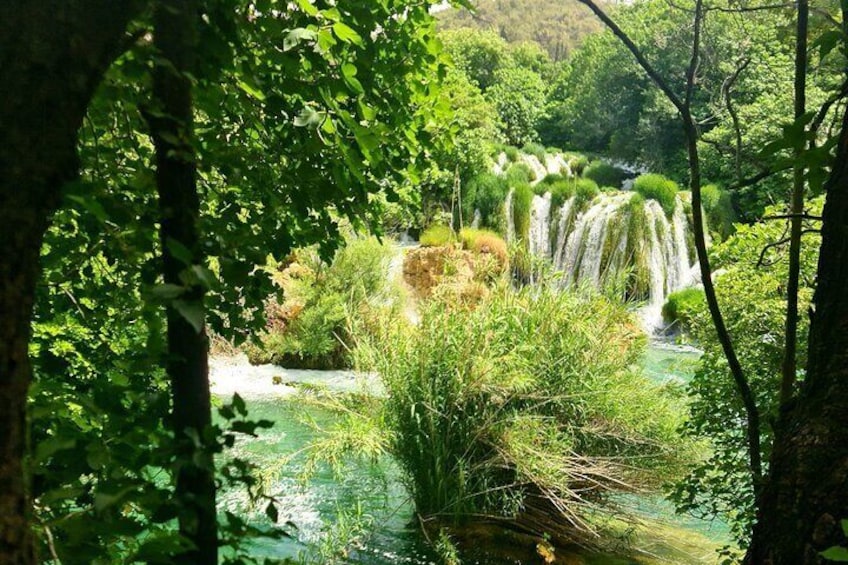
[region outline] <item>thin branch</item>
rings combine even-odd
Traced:
[[[738,64],[734,72],[726,79],[722,85],[722,91],[726,107],[731,118],[735,134],[735,163],[736,179],[738,183],[742,178],[741,169],[742,137],[740,122],[738,114],[732,102],[732,91],[734,85],[743,71],[749,66],[751,59],[745,56]]]

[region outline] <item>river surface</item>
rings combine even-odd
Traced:
[[[320,384],[335,391],[357,391],[364,387],[379,395],[381,389],[372,375],[358,376],[348,371],[312,371],[290,370],[272,366],[251,367],[243,357],[214,359],[211,365],[212,389],[219,401],[229,399],[236,391],[246,400],[251,419],[267,419],[276,422],[272,429],[260,430],[257,438],[239,441],[231,454],[246,458],[257,464],[269,493],[279,499],[280,523],[292,522],[292,538],[255,542],[251,549],[254,558],[280,560],[288,558],[315,563],[326,563],[321,547],[352,537],[357,539],[347,558],[348,563],[363,565],[414,564],[424,565],[439,562],[413,521],[413,508],[397,467],[390,459],[355,462],[338,475],[328,468],[321,468],[307,481],[301,480],[307,458],[302,450],[319,435],[318,429],[332,425],[335,419],[334,413],[315,407],[305,407],[296,402],[297,383]],[[684,537],[690,534],[699,541],[685,547],[682,555],[659,548],[654,553],[665,557],[660,563],[716,563],[711,547],[725,540],[726,530],[692,519],[674,515],[671,506],[658,497],[640,497],[631,504],[646,516],[671,528],[665,536]],[[650,377],[659,382],[686,382],[691,376],[698,359],[698,351],[656,343],[646,350],[642,366]],[[232,511],[259,525],[269,523],[264,517],[264,506],[252,507],[245,493],[230,491],[220,495],[219,509]],[[586,556],[565,563],[626,564],[632,561]],[[484,557],[469,562],[485,565],[521,563],[515,560]],[[366,524],[357,536],[351,524]]]

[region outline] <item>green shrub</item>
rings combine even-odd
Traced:
[[[540,144],[531,142],[526,144],[522,147],[522,151],[526,154],[535,156],[543,165],[546,160],[546,156],[547,152],[544,146]]]
[[[287,299],[282,305],[271,299],[266,308],[267,327],[258,344],[252,344],[245,349],[251,363],[271,363],[291,368],[316,369],[336,369],[349,367],[350,325],[370,310],[398,304],[396,289],[389,279],[389,264],[394,252],[390,245],[381,243],[375,237],[352,239],[339,249],[330,265],[323,264],[311,250],[303,250],[294,254],[292,263],[276,277]]]
[[[415,327],[385,323],[386,334],[360,343],[356,350],[359,368],[379,373],[387,391],[382,417],[388,432],[389,448],[407,477],[417,513],[456,525],[481,514],[511,519],[519,513],[545,531],[532,531],[534,535],[551,534],[547,527],[574,523],[567,516],[584,516],[604,505],[607,494],[630,485],[652,489],[676,475],[691,452],[675,432],[682,423],[682,412],[673,398],[633,370],[643,344],[632,330],[633,322],[623,306],[599,296],[581,296],[539,286],[516,293],[507,288],[498,289],[474,308],[458,308],[431,302]],[[529,492],[542,492],[550,504],[540,511],[525,503]]]
[[[420,235],[419,240],[420,245],[424,247],[435,247],[447,245],[455,241],[455,235],[453,231],[449,226],[438,224],[429,227]]]
[[[509,186],[512,187],[522,183],[528,183],[535,180],[535,175],[532,169],[526,163],[516,163],[509,167],[506,172],[506,179]]]
[[[566,180],[566,179],[563,175],[555,173],[549,173],[541,180],[539,184],[544,185],[552,185],[559,182]]]
[[[527,183],[520,183],[514,189],[512,199],[512,205],[513,219],[516,237],[526,242],[528,237],[529,232],[532,201],[534,194],[533,188]]]
[[[465,191],[466,195],[463,201],[463,211],[467,219],[472,218],[475,209],[480,211],[482,226],[499,229],[499,215],[509,190],[507,181],[502,177],[489,173],[483,173],[466,183]]]
[[[574,182],[567,180],[562,180],[548,186],[548,190],[552,194],[551,202],[552,210],[560,207],[570,198],[576,194],[576,187]]]
[[[725,239],[733,233],[733,222],[737,219],[730,195],[722,190],[717,184],[708,184],[701,187],[701,192],[702,204],[707,216],[708,225],[711,231],[718,235],[720,239]]]
[[[579,202],[584,203],[591,202],[600,192],[598,185],[595,181],[587,178],[576,179],[574,186],[574,191]]]
[[[606,186],[621,187],[624,180],[628,177],[628,173],[625,171],[602,161],[595,161],[587,165],[582,172],[582,176],[587,179],[593,180],[599,186]]]
[[[507,146],[504,150],[505,153],[509,162],[513,163],[517,163],[520,158],[520,154],[519,150],[515,147],[511,146]]]
[[[646,199],[652,199],[658,202],[662,207],[666,214],[670,216],[673,212],[675,207],[677,195],[679,188],[675,182],[659,174],[652,173],[648,173],[639,176],[634,182],[633,190],[641,195]]]
[[[573,175],[580,176],[584,173],[585,169],[589,166],[590,162],[589,158],[584,155],[580,154],[573,154],[568,157],[567,162],[571,171]]]
[[[669,294],[662,308],[662,315],[665,322],[671,324],[676,324],[681,325],[682,329],[689,330],[693,321],[693,317],[705,307],[705,296],[703,290],[698,288],[687,288]]]

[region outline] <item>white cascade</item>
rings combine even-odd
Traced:
[[[515,227],[513,211],[513,198],[514,190],[510,189],[507,195],[504,207],[504,211],[506,218],[507,231],[506,234],[506,240],[509,244],[515,241]]]
[[[551,201],[551,193],[547,192],[542,196],[535,195],[532,200],[529,230],[529,239],[528,244],[530,253],[534,256],[544,259],[550,259],[551,254],[550,243]]]

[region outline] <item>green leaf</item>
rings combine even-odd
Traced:
[[[307,28],[295,28],[288,32],[283,41],[283,51],[288,51],[298,46],[300,42],[307,41],[314,41],[317,35],[315,31]]]
[[[182,295],[186,291],[185,287],[178,285],[167,283],[159,284],[153,287],[150,291],[151,295],[162,300],[172,300]]]
[[[321,114],[313,108],[309,106],[305,106],[294,120],[294,125],[298,127],[312,127],[320,124],[321,118]]]
[[[270,501],[266,507],[265,513],[271,521],[275,523],[278,521],[279,517],[278,508],[277,510],[276,506],[273,501]]]
[[[821,552],[821,556],[828,560],[836,562],[848,562],[848,549],[841,547],[835,546]]]
[[[356,77],[357,69],[355,65],[348,63],[344,63],[341,68],[342,75],[346,83],[355,91],[360,94],[364,92],[364,88],[360,82]]]
[[[195,300],[189,301],[177,299],[173,301],[171,305],[198,333],[202,330],[204,324],[205,316],[203,307],[200,302]]]
[[[264,101],[265,97],[264,93],[256,87],[253,86],[242,80],[237,82],[239,88],[250,96],[260,101]]]
[[[200,265],[191,265],[191,271],[197,279],[198,281],[205,289],[210,290],[218,287],[218,280],[215,274],[211,270],[204,266]]]
[[[168,250],[172,256],[185,265],[191,265],[193,261],[194,255],[190,249],[180,242],[172,238],[168,238],[166,244]]]
[[[346,43],[351,43],[360,46],[363,44],[362,39],[357,32],[345,24],[340,22],[333,24],[332,29],[335,35],[342,41]]]
[[[845,536],[848,537],[848,519],[844,519],[840,521],[841,527],[841,528]]]
[[[318,14],[318,10],[316,6],[315,6],[308,0],[297,0],[297,3],[301,10],[303,10],[307,15],[314,16]]]

